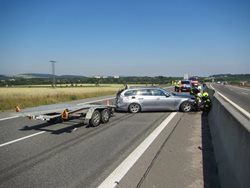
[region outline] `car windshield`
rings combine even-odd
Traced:
[[[153,89],[152,92],[154,96],[165,96],[165,93],[161,90],[157,89]]]
[[[190,84],[190,82],[188,81],[181,81],[182,84]]]

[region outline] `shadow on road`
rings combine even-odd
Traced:
[[[202,150],[203,162],[203,172],[204,184],[204,188],[220,188],[219,178],[218,175],[218,171],[216,162],[213,148],[211,135],[209,126],[207,118],[208,114],[207,112],[203,112],[202,115],[202,125],[201,129],[202,137],[202,148],[198,148]]]
[[[76,129],[77,128],[85,126],[85,128],[89,128],[90,126],[78,121],[70,120],[71,121],[67,121],[61,122],[59,127],[58,128],[57,123],[50,123],[46,122],[46,123],[39,124],[32,126],[25,126],[19,130],[23,131],[27,131],[31,130],[44,131],[52,133],[50,134],[55,134],[70,133]],[[66,127],[61,127],[64,126]]]

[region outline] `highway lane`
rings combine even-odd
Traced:
[[[83,187],[97,187],[119,163],[151,133],[170,113],[164,112],[157,113],[144,113],[138,114],[120,113],[116,113],[109,123],[95,128],[83,125],[81,120],[74,120],[62,123],[51,125],[43,121],[30,120],[24,117],[20,117],[15,113],[0,113],[0,176],[0,187]],[[93,102],[107,104],[107,100],[102,101],[106,97],[111,105],[113,96],[97,98],[45,106],[36,107],[23,110],[25,112],[58,108],[69,105],[73,105],[84,104]],[[9,143],[14,140],[16,142]],[[21,138],[23,140],[16,140]]]
[[[214,88],[225,96],[233,102],[235,103],[248,112],[250,112],[250,89],[237,87],[235,86],[226,85],[218,84],[212,84],[212,88],[213,86]]]
[[[0,122],[1,134],[1,143],[39,132],[44,132],[38,135],[0,148],[0,187],[71,187],[95,187],[101,183],[123,160],[132,151],[171,113],[157,112],[155,113],[142,113],[138,114],[118,113],[112,118],[108,124],[93,128],[82,125],[80,119],[53,125],[49,125],[41,121],[35,121],[20,117],[3,121]]]
[[[0,136],[0,146],[2,142],[3,143],[26,136],[39,132],[38,130],[32,129],[34,130],[24,131],[26,130],[25,126],[30,127],[37,125],[39,127],[48,125],[49,124],[43,121],[27,121],[27,118],[22,118],[23,114],[31,112],[46,110],[58,109],[59,108],[64,109],[68,107],[69,106],[75,106],[83,104],[95,103],[102,104],[107,104],[107,100],[111,104],[115,96],[106,96],[104,97],[100,97],[85,99],[74,101],[55,104],[49,105],[45,105],[31,108],[23,109],[19,113],[11,112],[4,112],[0,113],[0,129],[1,127]]]

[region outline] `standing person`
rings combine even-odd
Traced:
[[[195,97],[195,110],[197,111],[201,110],[203,104],[202,95],[200,92],[196,94]]]
[[[175,86],[175,92],[179,92],[179,82],[177,81],[176,80],[174,84]]]
[[[212,105],[211,100],[208,93],[207,92],[203,92],[202,96],[203,104],[203,110],[205,111],[209,111],[210,110]]]
[[[190,94],[196,96],[199,92],[200,94],[200,91],[197,86],[193,85],[190,91]]]
[[[181,92],[182,87],[182,83],[180,79],[178,82],[178,92]]]
[[[203,91],[207,91],[207,87],[206,83],[203,83]]]

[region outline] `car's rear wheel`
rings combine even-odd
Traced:
[[[136,103],[133,103],[129,105],[129,109],[128,109],[130,113],[137,113],[141,110],[141,106],[140,105]]]
[[[190,102],[186,101],[182,103],[180,107],[180,110],[183,112],[190,112],[192,109],[192,104]]]

